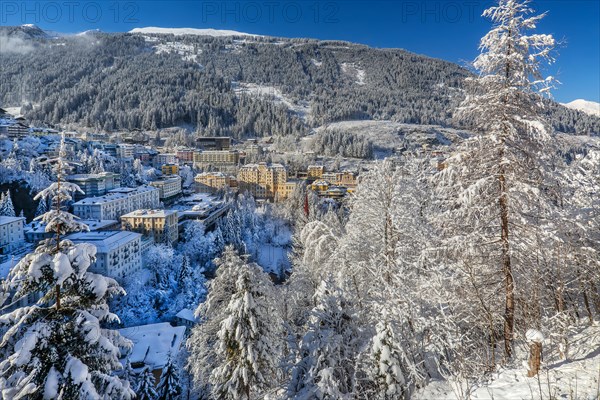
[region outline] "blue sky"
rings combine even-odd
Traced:
[[[339,1],[317,0],[242,0],[238,1],[188,0],[89,1],[85,0],[27,1],[1,0],[0,5],[0,25],[11,25],[33,23],[45,29],[72,33],[92,29],[114,32],[147,26],[229,29],[265,35],[346,40],[382,48],[403,48],[414,52],[463,64],[476,57],[479,38],[490,28],[489,22],[480,17],[483,9],[492,4],[492,0],[347,0]],[[536,0],[531,4],[539,11],[548,11],[548,16],[539,26],[539,32],[550,33],[563,42],[559,45],[557,62],[547,71],[563,83],[553,94],[558,101],[565,102],[578,98],[600,101],[600,0]]]

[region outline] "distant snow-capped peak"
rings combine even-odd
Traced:
[[[150,27],[144,27],[142,28],[135,28],[128,32],[130,33],[151,34],[162,34],[185,35],[212,36],[260,36],[231,30],[202,29],[192,28],[172,28]]]
[[[600,103],[581,99],[578,99],[568,103],[562,103],[565,107],[576,110],[581,111],[590,115],[594,115],[600,117]]]

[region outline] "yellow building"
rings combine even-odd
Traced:
[[[167,241],[165,235],[168,235],[170,243],[174,243],[178,241],[178,218],[177,211],[167,210],[142,210],[137,210],[125,215],[121,216],[122,229],[134,231],[153,238],[156,243],[163,243]]]
[[[295,190],[298,184],[298,181],[294,180],[288,180],[290,181],[286,181],[284,185],[279,185],[278,188],[276,195],[277,200],[281,200],[289,198]]]
[[[247,191],[257,198],[273,199],[277,198],[285,198],[288,188],[286,188],[287,176],[287,171],[281,164],[274,164],[269,166],[265,163],[251,164],[241,167],[238,173],[238,186],[240,192]]]
[[[314,191],[323,192],[328,190],[330,186],[331,186],[329,182],[324,180],[317,180],[311,184],[311,189]]]
[[[179,172],[179,166],[176,164],[164,164],[166,165],[162,165],[161,170],[162,174],[165,175],[177,175]]]
[[[194,153],[194,166],[201,168],[208,166],[234,166],[238,164],[240,159],[238,151],[232,150],[215,150],[211,151],[202,151]]]
[[[336,185],[345,187],[352,188],[356,187],[358,183],[357,177],[354,173],[345,171],[346,172],[343,172],[337,173],[336,180]]]
[[[357,177],[354,173],[345,171],[346,172],[327,172],[322,175],[322,179],[330,183],[331,185],[349,187],[347,188],[352,188],[356,187],[358,182]]]
[[[219,172],[207,172],[196,175],[195,179],[197,190],[200,192],[206,192],[210,193],[225,189],[231,187],[233,182],[236,179],[232,177]]]
[[[324,171],[324,167],[321,165],[310,165],[312,166],[308,166],[307,172],[308,176],[308,179],[321,179],[323,175]]]

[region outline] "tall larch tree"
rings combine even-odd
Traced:
[[[551,35],[529,33],[545,15],[533,15],[528,0],[499,0],[498,4],[486,10],[483,15],[492,21],[494,27],[481,39],[480,52],[473,65],[480,75],[467,80],[467,96],[455,116],[474,130],[474,135],[462,143],[456,153],[447,160],[447,167],[439,174],[444,213],[440,222],[446,238],[446,247],[463,279],[464,289],[477,294],[476,302],[481,303],[480,316],[490,315],[488,342],[494,347],[497,324],[501,324],[505,361],[512,358],[516,324],[523,331],[526,317],[535,320],[535,294],[523,283],[534,276],[539,263],[541,247],[551,241],[554,228],[550,218],[554,197],[551,159],[554,155],[550,127],[543,115],[543,96],[552,86],[552,78],[543,79],[540,67],[545,62],[552,62],[552,52],[555,42]],[[504,310],[499,313],[496,304],[504,304]]]

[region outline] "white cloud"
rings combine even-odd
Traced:
[[[25,54],[34,51],[34,46],[21,38],[15,37],[11,37],[4,35],[0,35],[0,54]]]

